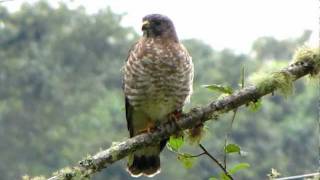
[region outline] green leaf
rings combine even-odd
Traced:
[[[182,154],[178,154],[177,158],[182,164],[186,169],[190,169],[193,165],[195,161],[196,158],[190,156],[192,155],[184,153]]]
[[[258,111],[261,107],[262,105],[262,103],[260,99],[255,102],[249,102],[249,109],[254,112]]]
[[[251,166],[247,163],[241,163],[237,164],[227,171],[231,174],[233,174],[241,170],[249,168]]]
[[[240,153],[241,149],[239,148],[241,147],[235,144],[228,144],[225,148],[225,152],[228,153]]]
[[[225,173],[221,173],[220,175],[220,179],[223,180],[230,180],[230,179]]]
[[[203,85],[203,87],[208,89],[211,90],[221,92],[221,93],[232,94],[233,90],[230,86],[226,86],[214,84],[210,85]]]
[[[170,150],[170,148],[174,151],[178,151],[180,149],[184,142],[183,136],[177,137],[171,136],[169,140],[168,146],[169,148]]]

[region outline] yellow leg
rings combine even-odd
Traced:
[[[144,133],[151,133],[155,128],[155,123],[150,121],[149,120],[145,128],[140,130],[139,129],[139,134]]]

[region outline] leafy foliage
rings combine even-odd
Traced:
[[[251,111],[256,112],[261,108],[262,104],[262,100],[260,99],[255,102],[250,102],[249,104],[249,108]]]
[[[228,171],[230,174],[234,174],[239,171],[242,170],[249,168],[251,166],[247,163],[240,163],[233,166],[233,167],[228,170]]]
[[[305,30],[301,37],[295,39],[291,39],[281,40],[283,41],[278,40],[273,37],[261,37],[256,40],[253,44],[252,48],[258,59],[263,60],[283,60],[290,59],[292,56],[295,49],[300,46],[304,45],[304,42],[309,39],[312,33],[310,30]]]
[[[225,148],[225,152],[228,153],[240,153],[241,150],[239,146],[235,144],[228,144]]]
[[[193,167],[194,163],[196,158],[191,156],[190,154],[185,154],[186,153],[182,154],[178,154],[177,158],[183,165],[186,169],[189,169]]]
[[[202,86],[210,90],[217,91],[221,93],[230,94],[234,93],[233,92],[232,88],[229,86],[224,86],[216,84],[213,84],[209,85],[204,85]]]
[[[168,143],[168,147],[174,151],[178,151],[182,146],[184,142],[183,136],[176,137],[172,136],[171,136]]]

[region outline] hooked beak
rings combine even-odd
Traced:
[[[142,26],[142,31],[143,31],[147,30],[150,26],[150,22],[148,21],[143,21]]]

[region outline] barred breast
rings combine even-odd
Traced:
[[[193,72],[193,64],[191,58],[183,46],[180,43],[168,44],[161,42],[155,42],[153,39],[148,42],[140,43],[133,48],[124,67],[124,92],[130,103],[135,109],[139,109],[145,112],[152,120],[160,120],[166,117],[166,115],[178,109],[182,108],[184,104],[188,101],[192,92]],[[141,46],[142,43],[145,46]]]

